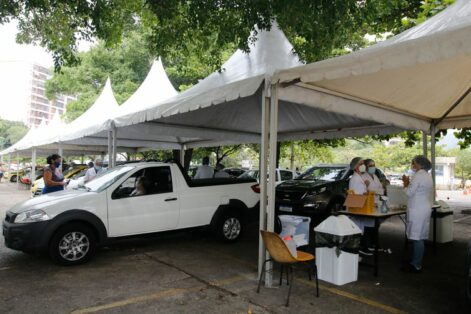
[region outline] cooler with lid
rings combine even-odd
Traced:
[[[356,281],[358,277],[358,265],[359,259],[358,252],[360,245],[361,231],[354,222],[344,215],[330,216],[315,228],[316,259],[316,263],[318,270],[318,278],[325,281],[338,285],[342,285],[351,282]]]

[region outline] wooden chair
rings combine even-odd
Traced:
[[[267,231],[261,230],[261,235],[265,246],[270,255],[270,258],[264,261],[258,284],[257,293],[259,293],[262,280],[265,276],[266,263],[272,261],[281,265],[280,278],[280,287],[282,284],[283,271],[286,266],[287,283],[289,286],[288,295],[286,303],[286,306],[289,306],[290,293],[294,282],[293,266],[301,265],[307,268],[310,280],[312,280],[311,271],[313,268],[316,281],[316,296],[319,297],[318,277],[316,264],[315,263],[315,255],[301,251],[297,251],[297,257],[294,257],[291,253],[283,240],[275,233]]]

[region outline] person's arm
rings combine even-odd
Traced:
[[[414,178],[411,182],[409,178],[409,180],[407,186],[405,186],[405,192],[409,198],[410,197],[413,196],[416,192],[420,184],[421,179],[420,176],[421,175],[416,174],[414,177]]]
[[[58,182],[52,180],[52,172],[50,171],[45,171],[43,176],[44,180],[46,186],[64,186],[65,184],[65,182],[64,181]]]

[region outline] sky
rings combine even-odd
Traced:
[[[30,95],[30,72],[31,64],[34,63],[47,67],[53,67],[53,61],[51,55],[42,47],[31,45],[20,45],[16,43],[17,23],[14,21],[0,26],[0,117],[8,120],[23,121],[26,119],[27,106]],[[87,42],[79,42],[79,51],[85,51],[89,49],[91,44]]]

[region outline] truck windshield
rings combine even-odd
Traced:
[[[90,191],[99,192],[103,191],[130,171],[136,167],[130,166],[121,166],[112,169],[105,172],[86,184],[85,185]]]
[[[333,181],[338,180],[342,175],[345,170],[345,168],[338,168],[318,167],[314,167],[309,169],[298,177],[297,179],[302,180],[314,180]]]

